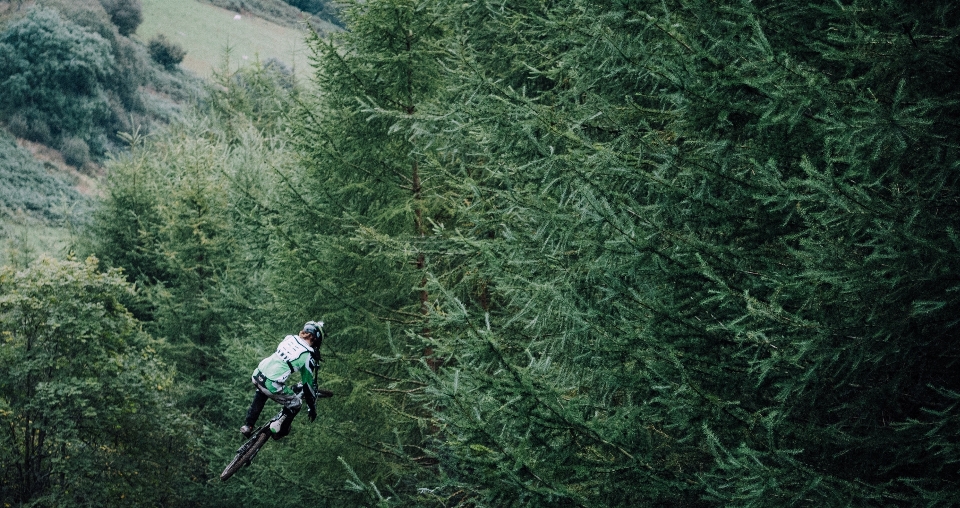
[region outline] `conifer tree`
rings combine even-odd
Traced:
[[[124,271],[140,290],[130,299],[147,328],[172,344],[162,352],[167,360],[177,365],[181,377],[178,405],[204,423],[199,456],[209,469],[194,478],[188,489],[209,506],[225,506],[268,499],[280,499],[277,489],[261,489],[255,496],[249,488],[236,488],[237,483],[210,493],[206,480],[217,475],[236,448],[237,432],[250,396],[250,372],[285,333],[289,333],[290,318],[278,313],[270,293],[271,285],[266,259],[270,256],[270,208],[263,205],[274,201],[278,186],[277,173],[282,173],[292,157],[278,135],[283,119],[261,117],[268,104],[282,110],[292,92],[260,65],[230,76],[222,75],[221,87],[211,94],[202,111],[194,111],[171,131],[142,138],[130,135],[131,150],[110,160],[103,198],[89,232],[93,239],[90,249]],[[270,469],[264,484],[277,485],[275,469]]]
[[[235,316],[249,294],[265,308],[257,332],[274,331],[291,316],[325,319],[330,327],[322,382],[339,395],[320,411],[323,435],[307,435],[304,449],[262,456],[256,492],[230,486],[234,499],[284,496],[318,504],[478,506],[897,506],[957,504],[957,405],[958,247],[957,225],[958,8],[943,0],[921,6],[851,2],[600,1],[479,3],[380,0],[356,3],[346,14],[349,30],[326,42],[315,37],[317,96],[304,98],[292,133],[302,167],[264,163],[263,152],[282,159],[282,141],[274,152],[246,151],[238,115],[226,134],[202,130],[169,146],[187,156],[161,168],[175,174],[151,200],[134,191],[117,194],[148,213],[122,216],[113,235],[195,302],[216,304],[211,317]],[[250,344],[223,326],[218,344],[234,370],[272,347],[271,338]],[[318,484],[301,475],[293,494],[274,486],[291,456],[325,480]],[[180,171],[209,150],[224,150],[210,161],[230,183]],[[271,295],[243,283],[237,273],[254,274]],[[196,399],[238,408],[239,396],[219,403],[206,391]],[[230,92],[211,102],[216,109],[236,104]],[[278,176],[260,190],[254,183],[263,172]],[[192,181],[221,193],[193,192]]]
[[[331,403],[339,417],[329,419],[335,437],[323,445],[325,456],[344,456],[344,464],[323,464],[333,477],[352,482],[359,495],[377,499],[376,489],[412,489],[418,466],[410,457],[423,456],[421,423],[410,415],[418,411],[405,402],[407,392],[423,388],[405,381],[407,364],[427,354],[415,337],[423,332],[428,298],[424,275],[430,260],[423,244],[432,214],[421,172],[424,156],[418,149],[418,112],[438,88],[435,41],[443,35],[427,2],[411,0],[380,0],[352,4],[343,11],[351,29],[325,40],[314,34],[311,44],[316,54],[315,97],[305,99],[293,138],[301,158],[303,174],[291,178],[291,195],[282,205],[283,234],[279,239],[280,294],[287,295],[291,313],[323,316],[331,330],[325,380],[338,395]]]
[[[949,374],[956,358],[956,171],[957,62],[949,48],[958,41],[957,10],[946,1],[923,6],[772,2],[719,5],[711,2],[513,3],[496,8],[481,3],[451,6],[444,19],[451,21],[446,96],[428,112],[443,121],[424,142],[437,149],[432,170],[447,174],[443,195],[459,206],[439,234],[448,255],[461,258],[460,270],[434,273],[431,294],[442,295],[431,324],[433,347],[448,359],[439,372],[421,372],[443,441],[435,448],[446,479],[433,491],[439,500],[492,505],[627,506],[641,500],[652,505],[782,506],[786,504],[849,505],[948,505],[956,502],[957,385]]]

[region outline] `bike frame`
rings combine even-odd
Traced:
[[[227,466],[220,476],[221,481],[225,481],[241,468],[249,465],[263,446],[273,434],[270,429],[270,424],[282,417],[283,413],[282,409],[271,420],[255,429],[251,437],[237,449],[235,457]]]
[[[284,414],[282,407],[279,412],[267,422],[254,430],[250,438],[239,447],[233,460],[229,463],[220,476],[221,481],[226,481],[241,468],[249,465],[269,438],[275,436],[270,429],[270,425],[281,418]],[[303,387],[301,383],[292,388],[295,395],[302,400]],[[318,390],[317,399],[331,397],[334,393],[324,390]]]

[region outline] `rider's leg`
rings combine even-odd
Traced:
[[[293,395],[279,394],[275,394],[272,399],[283,405],[282,414],[280,420],[271,424],[271,429],[274,434],[274,439],[278,439],[289,434],[290,427],[294,418],[299,412],[302,406],[300,398]]]
[[[284,407],[282,411],[283,415],[279,421],[271,424],[271,428],[274,432],[273,439],[279,439],[289,434],[293,419],[299,413],[299,408],[294,411]],[[279,422],[279,426],[275,424]]]
[[[261,390],[257,389],[254,394],[253,399],[248,409],[245,420],[245,425],[251,427],[255,426],[256,422],[260,415],[268,398]]]
[[[263,384],[263,379],[261,374],[259,377],[255,375],[252,380],[255,390],[253,398],[247,412],[244,425],[239,430],[244,436],[249,437],[264,407],[266,401],[269,397],[269,392]]]

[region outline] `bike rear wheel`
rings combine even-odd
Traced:
[[[257,436],[251,446],[246,450],[237,453],[233,460],[229,463],[220,476],[221,481],[225,481],[228,479],[245,464],[255,456],[260,449],[265,443],[269,437],[269,432],[260,432]]]

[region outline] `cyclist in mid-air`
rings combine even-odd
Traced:
[[[273,354],[261,361],[251,377],[255,388],[253,399],[247,413],[245,423],[240,429],[241,434],[250,438],[267,399],[272,399],[283,406],[281,418],[271,423],[270,428],[274,438],[278,439],[288,434],[293,419],[301,409],[301,400],[286,383],[290,375],[299,371],[303,387],[302,398],[307,404],[308,416],[312,423],[316,418],[316,408],[315,404],[318,392],[316,384],[315,369],[319,361],[319,350],[324,334],[322,321],[310,321],[305,323],[298,335],[288,335],[282,340]]]

